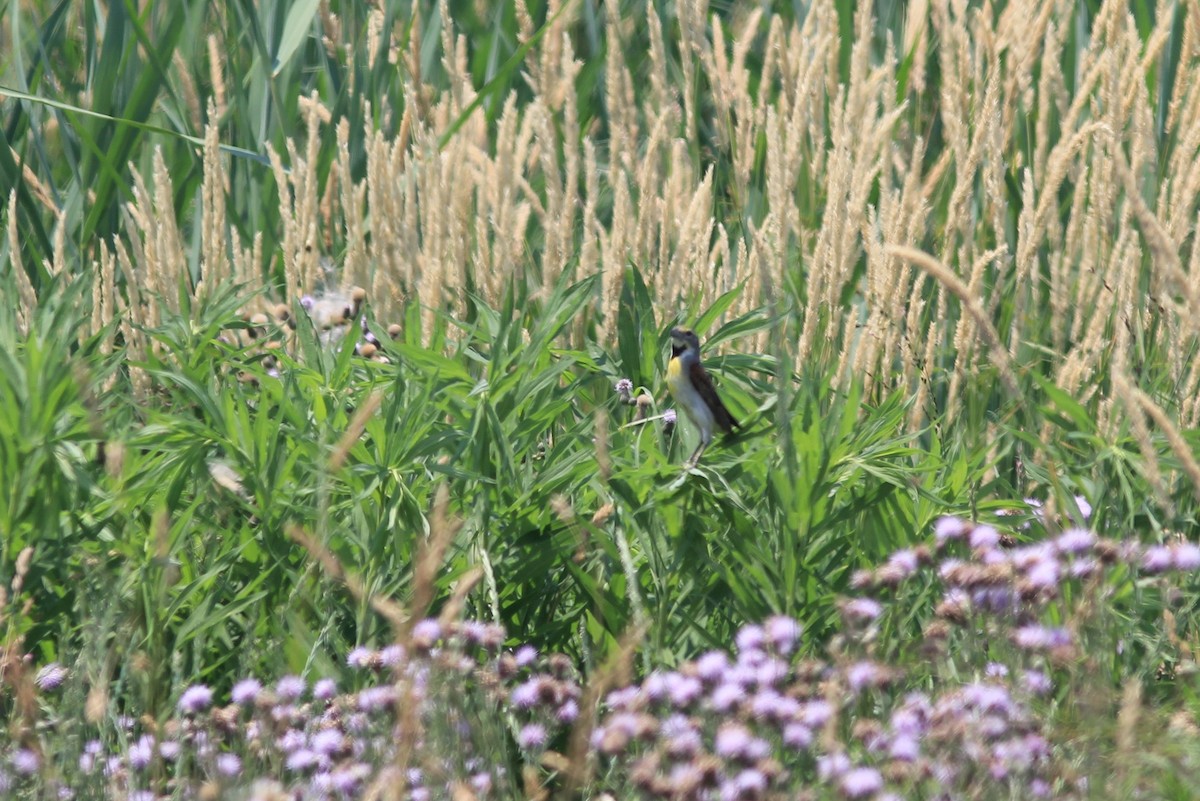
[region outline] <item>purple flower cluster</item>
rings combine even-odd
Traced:
[[[1048,741],[1024,700],[1031,693],[997,680],[972,682],[937,693],[889,691],[903,678],[897,669],[864,658],[840,663],[793,657],[799,642],[799,625],[787,618],[773,618],[761,626],[746,626],[738,635],[736,656],[713,650],[673,671],[652,673],[640,684],[611,692],[606,700],[607,713],[591,736],[594,749],[608,759],[621,784],[627,782],[641,798],[746,800],[811,795],[814,781],[838,798],[903,798],[929,776],[938,776],[944,789],[965,789],[984,776],[991,782],[1011,782],[1029,792],[1050,786]],[[872,701],[864,706],[860,699],[871,693]]]
[[[267,685],[253,677],[235,682],[224,705],[218,693],[199,683],[184,688],[175,705],[177,716],[161,725],[123,717],[111,749],[97,740],[89,741],[76,761],[77,783],[55,783],[51,794],[68,800],[87,787],[86,796],[161,799],[184,787],[183,797],[208,797],[250,790],[250,797],[284,797],[296,799],[356,799],[373,788],[402,786],[407,799],[446,798],[453,787],[471,787],[474,798],[485,799],[509,787],[503,744],[508,716],[522,722],[514,736],[519,746],[536,756],[578,717],[581,693],[572,663],[561,655],[543,657],[528,645],[510,653],[502,648],[506,635],[501,627],[471,621],[448,624],[428,619],[415,624],[406,645],[354,649],[346,659],[357,690],[340,692],[334,679],[323,678],[311,684],[302,676],[286,675]],[[50,777],[39,777],[43,749],[0,745],[0,787],[50,787]],[[54,690],[66,675],[65,668],[51,663],[38,674],[45,691]]]

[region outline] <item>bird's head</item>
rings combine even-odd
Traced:
[[[699,340],[695,332],[690,329],[677,327],[670,330],[670,334],[672,341],[672,352],[673,356],[678,356],[686,352],[691,351],[698,357],[699,353]]]

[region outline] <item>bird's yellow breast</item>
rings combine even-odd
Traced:
[[[691,389],[690,382],[686,379],[681,358],[673,357],[668,362],[666,374],[666,382],[671,393],[677,400],[681,400],[681,396],[685,394],[688,389]]]

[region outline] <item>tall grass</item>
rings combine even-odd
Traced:
[[[1196,270],[1198,9],[1186,4],[1005,3],[815,4],[792,8],[635,4],[615,9],[587,1],[543,4],[189,3],[100,6],[9,2],[0,18],[0,172],[6,180],[0,314],[0,578],[23,577],[2,610],[7,652],[72,663],[102,722],[129,711],[164,717],[187,684],[202,681],[224,691],[247,672],[332,674],[355,645],[382,645],[462,592],[463,615],[502,624],[515,638],[567,654],[590,677],[637,641],[636,669],[672,666],[730,641],[745,622],[783,614],[802,622],[812,654],[835,642],[855,573],[916,542],[947,512],[990,522],[1024,540],[1034,498],[1050,534],[1091,506],[1096,529],[1162,541],[1194,528],[1199,492]],[[746,432],[681,473],[694,431],[666,424],[662,374],[671,325],[690,324],[704,335],[706,363]],[[911,636],[937,599],[923,594],[893,637]]]

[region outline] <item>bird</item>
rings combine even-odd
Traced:
[[[685,464],[685,469],[692,469],[698,462],[700,457],[712,440],[714,429],[718,427],[727,434],[742,426],[728,410],[717,393],[710,376],[701,363],[699,339],[693,330],[677,327],[671,329],[672,355],[667,366],[666,380],[670,394],[700,432],[700,443]]]

